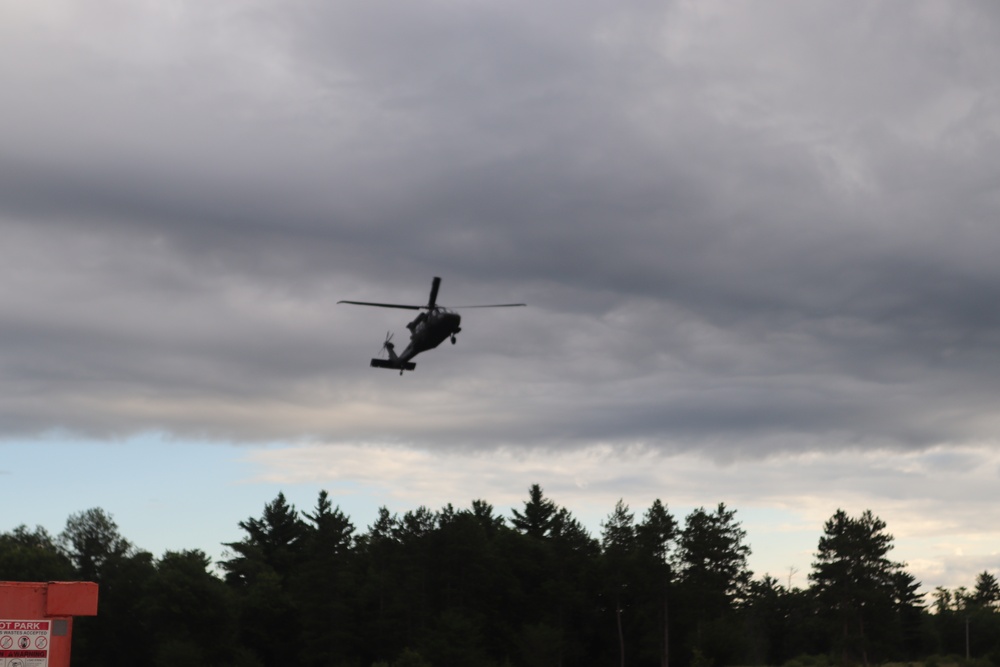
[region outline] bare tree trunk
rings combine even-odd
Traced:
[[[842,658],[841,662],[843,666],[848,664],[848,639],[849,635],[848,630],[848,621],[847,617],[844,617],[842,628]]]
[[[669,615],[668,594],[666,590],[664,591],[663,606],[663,641],[661,661],[661,667],[669,667]]]
[[[625,667],[625,652],[624,639],[621,618],[621,613],[622,611],[620,601],[616,601],[616,617],[620,650],[620,667]]]
[[[966,660],[970,660],[970,639],[969,618],[970,617],[966,616],[965,621],[965,654]]]
[[[859,613],[859,622],[860,640],[863,663],[866,667],[869,665],[867,654],[866,640],[865,636],[863,615]]]

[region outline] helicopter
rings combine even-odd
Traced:
[[[441,281],[441,277],[434,277],[427,305],[422,306],[342,300],[337,303],[378,307],[417,310],[421,311],[414,320],[406,325],[410,332],[410,343],[401,354],[397,355],[392,340],[392,334],[388,333],[380,351],[385,350],[388,354],[388,359],[376,358],[371,359],[370,367],[398,369],[401,375],[406,371],[414,371],[417,365],[410,360],[421,352],[433,349],[449,338],[452,344],[457,343],[456,336],[460,331],[461,316],[453,310],[437,305],[436,300]],[[462,308],[524,307],[525,303],[458,306]]]

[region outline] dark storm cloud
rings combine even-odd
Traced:
[[[438,445],[627,442],[731,451],[736,441],[759,442],[761,450],[864,443],[903,447],[992,437],[998,364],[1000,272],[996,265],[1000,118],[996,22],[980,4],[885,3],[859,12],[829,4],[577,3],[572,10],[452,3],[392,6],[368,2],[302,2],[153,8],[102,1],[84,13],[69,2],[5,10],[0,80],[9,100],[0,114],[0,216],[5,232],[0,349],[3,424],[10,435],[59,428],[109,434],[154,429],[236,438],[412,439]],[[468,313],[461,345],[420,357],[418,374],[401,380],[365,368],[385,329],[402,330],[405,314],[333,306],[341,298],[422,303],[432,275],[443,275],[442,303],[529,301],[530,311]],[[394,405],[392,416],[370,408]]]

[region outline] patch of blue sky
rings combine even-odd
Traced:
[[[98,506],[112,515],[124,538],[159,557],[167,550],[202,549],[216,561],[224,554],[223,542],[239,541],[244,534],[237,524],[249,517],[259,517],[265,505],[282,492],[300,510],[311,511],[322,485],[270,482],[247,457],[250,447],[180,440],[152,433],[112,442],[93,441],[55,435],[32,442],[6,442],[0,445],[0,454],[5,511],[0,522],[0,530],[7,532],[19,525],[42,526],[55,536],[64,529],[68,516]],[[330,491],[334,504],[342,504],[342,497],[362,502],[366,499]]]

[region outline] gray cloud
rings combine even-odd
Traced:
[[[5,240],[0,252],[0,423],[8,437],[62,428],[94,435],[160,430],[227,439],[411,440],[436,446],[567,445],[609,442],[706,449],[719,459],[823,446],[917,447],[994,438],[998,356],[997,186],[1000,106],[995,10],[980,4],[887,3],[861,11],[830,4],[576,3],[573,10],[467,5],[392,7],[371,3],[182,3],[170,9],[99,1],[84,14],[71,3],[54,1],[0,10],[0,84],[8,101],[0,111],[0,218]],[[443,275],[442,303],[529,301],[525,312],[467,312],[461,344],[420,357],[417,374],[403,379],[366,368],[386,328],[403,333],[404,314],[334,306],[339,298],[423,302],[432,275]]]

